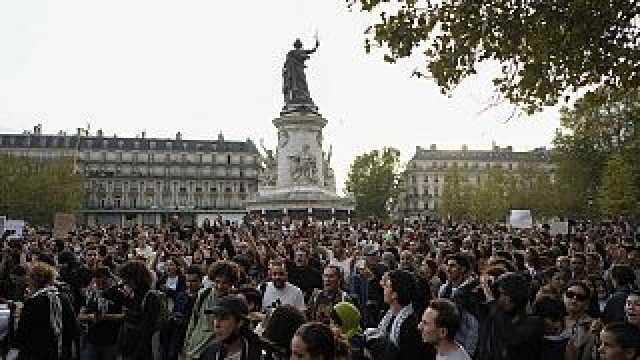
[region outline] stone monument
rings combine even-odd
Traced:
[[[327,123],[312,100],[305,73],[305,63],[318,48],[319,43],[317,39],[313,49],[304,49],[301,40],[297,39],[294,44],[294,49],[287,53],[282,71],[284,104],[279,117],[274,119],[273,123],[277,130],[278,142],[275,152],[265,147],[261,140],[261,147],[264,152],[262,172],[259,177],[259,185],[257,195],[247,203],[247,210],[252,213],[259,212],[268,217],[278,217],[287,216],[294,219],[300,219],[310,217],[321,220],[350,218],[355,203],[350,199],[339,197],[336,193],[335,175],[331,166],[332,146],[326,154],[323,150],[323,129]]]

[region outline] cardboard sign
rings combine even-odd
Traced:
[[[508,223],[511,227],[520,229],[529,228],[533,227],[533,221],[532,216],[530,210],[511,210]]]
[[[55,238],[62,239],[68,236],[69,232],[75,231],[76,227],[76,219],[75,215],[66,213],[56,213],[54,223],[54,229],[53,234]]]
[[[559,234],[563,235],[567,235],[569,231],[569,226],[567,221],[555,221],[557,222],[552,222],[550,225],[550,229],[549,231],[551,235],[559,235]]]

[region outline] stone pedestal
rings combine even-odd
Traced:
[[[266,169],[265,180],[259,186],[257,195],[247,203],[247,210],[251,212],[258,212],[275,211],[285,214],[290,210],[306,212],[313,218],[320,214],[351,213],[354,207],[353,201],[337,196],[335,188],[335,180],[330,164],[330,160],[323,151],[323,138],[322,131],[328,121],[316,112],[302,111],[282,112],[280,116],[272,121],[278,132],[278,144],[274,159],[276,163]]]

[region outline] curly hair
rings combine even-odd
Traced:
[[[220,260],[212,264],[208,272],[208,276],[211,280],[215,279],[219,277],[223,277],[229,284],[236,284],[239,279],[239,269],[237,264],[231,261],[224,260]]]
[[[31,266],[29,274],[31,284],[35,289],[39,289],[44,288],[53,284],[55,280],[57,274],[55,268],[46,263],[40,262],[36,262]]]
[[[129,260],[121,266],[121,267],[118,271],[118,275],[126,282],[132,285],[136,291],[144,291],[150,289],[152,285],[153,279],[152,275],[150,271],[146,266],[145,262],[137,260]]]

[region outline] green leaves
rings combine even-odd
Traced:
[[[424,56],[425,67],[416,73],[428,72],[445,94],[449,92],[466,77],[474,73],[482,61],[497,61],[503,63],[502,74],[494,79],[496,90],[513,103],[519,105],[528,113],[556,104],[571,92],[581,88],[603,84],[623,89],[634,89],[640,86],[640,52],[638,48],[640,35],[637,19],[640,15],[640,3],[626,0],[592,1],[559,0],[553,1],[461,1],[453,0],[429,1],[403,0],[397,2],[364,0],[347,0],[350,7],[358,3],[363,11],[377,12],[380,16],[365,40],[367,52],[373,43],[386,48],[383,60],[392,63],[401,58],[411,56],[416,49]]]
[[[74,174],[73,164],[72,160],[67,158],[43,161],[22,156],[0,155],[0,162],[2,166],[0,170],[0,214],[7,215],[11,218],[24,219],[36,224],[51,224],[56,212],[72,212],[80,208],[84,199],[83,180],[81,176]]]
[[[640,209],[638,205],[639,197],[638,186],[634,179],[633,170],[630,163],[620,154],[614,154],[608,160],[602,176],[602,183],[598,193],[598,204],[602,213],[610,217],[638,215]]]
[[[564,193],[560,192],[559,198],[571,194],[573,198],[566,198],[564,205],[566,212],[571,212],[575,215],[594,215],[595,210],[600,210],[604,214],[612,214],[610,209],[618,208],[609,201],[600,200],[596,203],[597,209],[587,205],[590,199],[603,198],[603,190],[608,194],[613,194],[615,186],[623,186],[623,183],[610,182],[606,190],[604,189],[607,170],[610,166],[621,167],[620,158],[625,161],[630,170],[635,190],[640,189],[640,131],[640,91],[614,88],[603,86],[588,93],[574,104],[572,109],[564,108],[561,112],[561,123],[562,129],[557,132],[554,142],[558,167],[556,179],[559,187],[564,189]],[[611,164],[612,158],[617,160]]]
[[[376,150],[357,156],[351,165],[350,170],[347,176],[346,185],[346,190],[356,198],[356,216],[361,217],[374,216],[384,218],[388,217],[391,203],[397,193],[397,184],[399,176],[399,164],[400,153],[397,149],[386,147],[381,150]]]

